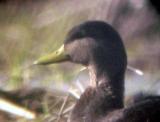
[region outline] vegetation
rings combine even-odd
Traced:
[[[103,20],[109,23],[117,29],[123,38],[128,54],[128,61],[129,65],[140,69],[144,72],[144,76],[139,76],[131,71],[127,70],[126,86],[127,96],[139,91],[147,91],[152,88],[153,89],[149,92],[160,93],[155,85],[158,84],[159,79],[160,53],[159,49],[160,47],[159,35],[160,25],[158,17],[152,8],[147,3],[140,1],[138,3],[130,2],[127,0],[108,1],[102,0],[94,0],[96,1],[86,0],[76,1],[72,0],[68,1],[62,0],[53,0],[55,1],[48,0],[44,1],[40,0],[34,1],[30,0],[26,1],[15,0],[15,2],[8,0],[9,1],[0,3],[0,77],[0,89],[6,91],[16,91],[17,97],[21,92],[25,92],[24,88],[29,89],[41,88],[45,90],[45,94],[43,94],[41,103],[43,111],[34,122],[55,122],[65,122],[70,110],[70,108],[74,103],[76,99],[68,95],[67,91],[72,87],[77,88],[75,81],[79,80],[84,86],[87,86],[87,82],[82,82],[88,79],[86,71],[81,72],[79,73],[82,67],[69,63],[64,63],[60,65],[51,65],[46,67],[40,66],[33,66],[32,62],[39,57],[44,54],[54,50],[60,46],[65,38],[65,36],[69,29],[78,23],[88,20],[98,19],[99,20]],[[62,111],[68,111],[62,117],[54,113],[58,113],[64,102],[66,104]],[[5,121],[12,121],[11,118],[18,122],[29,122],[23,118],[12,117]],[[45,95],[50,92],[54,92],[49,100]],[[21,104],[26,105],[24,101],[22,100]],[[62,94],[58,94],[60,90]]]

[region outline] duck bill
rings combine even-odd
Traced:
[[[54,52],[50,53],[50,54],[40,57],[38,60],[34,61],[33,65],[34,64],[41,65],[45,65],[55,63],[63,62],[69,60],[69,57],[66,53],[65,55],[64,46],[63,44],[59,49]]]

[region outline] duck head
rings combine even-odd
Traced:
[[[108,81],[119,75],[123,77],[126,68],[127,60],[125,49],[123,45],[122,41],[119,35],[111,26],[104,22],[100,21],[87,21],[72,28],[67,35],[63,45],[57,50],[56,51],[49,54],[40,58],[36,61],[33,63],[36,64],[43,65],[68,61],[75,63],[84,65],[84,66],[88,67],[91,73],[94,74],[94,80],[99,81],[103,79],[101,79],[104,75],[107,76]]]

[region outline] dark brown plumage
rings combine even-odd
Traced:
[[[69,122],[155,122],[155,119],[157,119],[157,122],[160,121],[160,97],[147,98],[142,100],[127,108],[124,108],[123,102],[124,92],[124,76],[126,68],[127,62],[127,58],[125,49],[122,42],[121,38],[117,32],[109,25],[104,22],[100,21],[89,21],[81,24],[75,27],[68,33],[67,37],[64,42],[65,60],[84,65],[88,67],[91,77],[92,82],[96,82],[95,86],[88,87],[77,102],[73,110],[70,115]],[[60,60],[55,60],[53,55],[50,54],[51,58],[46,57],[41,59],[34,64],[44,64],[62,61]]]

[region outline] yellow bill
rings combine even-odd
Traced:
[[[34,61],[33,65],[34,64],[44,65],[48,64],[61,62],[69,60],[69,56],[65,53],[64,49],[64,45],[62,45],[59,49],[54,52],[50,53],[50,54],[40,57],[38,60]]]

